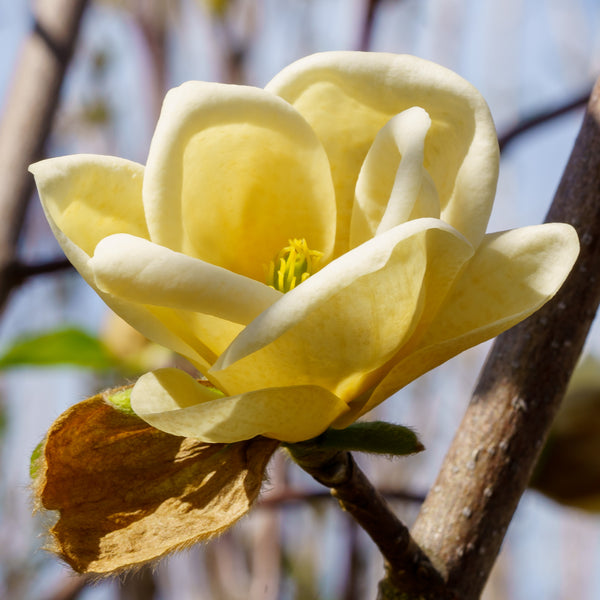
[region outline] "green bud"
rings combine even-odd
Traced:
[[[300,444],[310,445],[316,448],[346,451],[353,451],[392,456],[401,456],[420,452],[425,449],[414,431],[407,427],[382,421],[355,423],[343,429],[329,429],[319,436]]]
[[[131,407],[131,393],[133,386],[129,386],[125,388],[120,388],[113,390],[107,390],[104,394],[105,400],[111,404],[115,408],[121,412],[132,415],[136,414]]]

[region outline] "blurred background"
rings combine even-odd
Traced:
[[[414,54],[449,67],[473,83],[489,102],[502,144],[500,180],[490,231],[542,222],[581,124],[583,103],[600,71],[600,2],[593,0],[277,0],[95,0],[87,3],[45,151],[47,157],[82,152],[112,154],[144,163],[164,91],[190,78],[264,86],[281,68],[300,57],[319,51],[349,49]],[[124,578],[93,582],[76,576],[43,549],[43,518],[33,514],[29,491],[29,456],[52,422],[67,406],[173,359],[166,351],[149,345],[115,319],[75,272],[67,267],[34,196],[23,223],[13,235],[21,275],[14,280],[0,319],[0,599],[161,600],[373,600],[383,566],[374,545],[309,477],[278,454],[271,464],[269,483],[252,514],[220,538]],[[562,504],[532,490],[524,495],[483,598],[487,600],[594,600],[600,597],[600,422],[598,400],[585,402],[584,417],[555,433],[588,442],[577,446],[567,440],[565,447],[579,453],[572,461],[546,462],[538,484]],[[369,416],[395,421],[416,428],[428,451],[405,459],[358,459],[409,525],[416,516],[421,498],[431,484],[463,412],[489,344],[468,351],[404,389]],[[4,110],[27,63],[22,60],[24,44],[33,29],[35,2],[0,0],[0,111]],[[577,389],[592,398],[600,398],[600,366],[590,357]],[[578,502],[576,481],[560,491],[561,468],[583,480],[588,500]],[[600,335],[597,324],[588,341],[587,354],[600,356]],[[597,501],[589,502],[590,490],[596,490]]]

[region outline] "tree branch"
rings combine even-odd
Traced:
[[[366,10],[359,47],[360,51],[369,51],[371,47],[373,29],[375,14],[381,0],[366,0]]]
[[[40,263],[28,264],[16,261],[6,265],[5,270],[6,285],[12,289],[20,285],[29,278],[34,276],[54,273],[67,270],[74,270],[72,264],[65,258],[53,260]]]
[[[87,0],[39,0],[35,10],[35,26],[25,43],[15,70],[15,76],[0,125],[0,212],[3,216],[0,220],[0,309],[4,304],[12,288],[9,271],[15,260],[17,243],[24,220],[27,204],[32,191],[33,180],[27,171],[27,166],[41,157],[44,144],[49,133],[53,116],[57,106],[60,88],[66,68],[73,50],[81,17]]]
[[[83,592],[86,587],[91,583],[89,577],[72,574],[68,574],[49,595],[44,596],[44,600],[77,600]]]
[[[496,557],[513,513],[526,486],[583,345],[600,300],[600,79],[593,91],[581,130],[546,220],[552,222],[568,222],[577,229],[581,242],[581,254],[566,283],[553,300],[532,316],[497,339],[487,360],[470,404],[447,455],[439,475],[424,504],[412,532],[414,537],[461,600],[474,600],[479,597]]]
[[[158,118],[167,86],[167,65],[166,54],[167,32],[168,4],[162,0],[137,0],[130,6],[144,39],[149,54],[152,71],[152,94],[150,98],[154,117]]]
[[[400,522],[381,495],[372,485],[357,465],[349,452],[315,449],[312,445],[299,443],[287,446],[294,460],[308,473],[321,484],[331,489],[331,494],[338,500],[340,504],[368,534],[378,547],[384,558],[393,583],[405,592],[413,594],[425,600],[450,600],[454,598],[446,592],[443,580],[426,556],[412,538],[406,526]]]
[[[508,129],[503,133],[498,136],[499,146],[501,153],[505,150],[507,145],[511,143],[522,134],[536,127],[574,110],[585,107],[589,100],[591,92],[589,90],[558,107],[543,111],[524,119],[513,127]]]
[[[276,508],[283,504],[291,504],[298,503],[301,507],[313,501],[328,500],[332,498],[331,493],[326,491],[309,491],[290,488],[286,487],[275,493],[270,493],[257,501],[256,506],[264,508]],[[378,488],[378,493],[388,500],[407,502],[420,504],[424,502],[425,496],[421,494],[399,490],[383,488]]]

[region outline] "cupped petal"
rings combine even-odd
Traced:
[[[365,404],[357,403],[351,407],[356,418],[367,412],[413,380],[468,348],[474,346],[503,332],[535,312],[557,292],[571,270],[579,251],[579,242],[575,231],[570,225],[554,223],[528,227],[487,235],[445,301],[424,335],[399,353],[393,360],[394,366],[377,387]]]
[[[426,112],[418,107],[413,107],[393,117],[378,133],[369,151],[361,168],[356,185],[355,206],[352,216],[350,238],[350,248],[355,247],[376,235],[408,220],[426,217],[440,218],[440,205],[434,183],[423,165],[425,139],[431,124],[431,120]]]
[[[184,372],[176,369],[163,369],[144,375],[136,382],[131,395],[131,405],[136,414],[154,427],[170,434],[198,439],[210,443],[231,443],[252,438],[260,435],[288,442],[297,442],[315,437],[324,431],[335,419],[348,410],[347,404],[325,389],[312,385],[262,389],[234,396],[220,396]]]
[[[133,302],[209,314],[235,323],[248,324],[262,312],[281,297],[282,293],[254,280],[186,255],[174,251],[146,240],[125,234],[116,234],[102,240],[97,246],[93,257],[90,262],[98,288],[117,297]]]
[[[92,254],[97,243],[106,236],[117,233],[127,233],[144,238],[148,238],[142,199],[142,183],[145,169],[142,165],[115,157],[80,154],[44,160],[30,166],[29,170],[33,173],[44,211],[53,229],[61,232],[88,255]]]
[[[324,253],[324,261],[330,260],[335,234],[335,199],[329,164],[324,149],[309,125],[295,109],[276,96],[258,88],[189,81],[167,94],[151,145],[144,180],[143,197],[151,239],[159,244],[260,281],[265,279],[265,268],[291,238],[306,239],[310,248]]]
[[[96,246],[104,237],[119,233],[126,233],[144,238],[148,237],[143,208],[142,191],[143,166],[114,157],[83,155],[44,160],[33,165],[29,168],[34,175],[44,210],[51,228],[66,256],[86,281],[110,308],[149,339],[186,357],[201,370],[205,372],[243,327],[212,316],[166,309],[130,301],[102,291],[97,287],[94,273],[90,265],[90,258]]]
[[[494,125],[487,105],[477,90],[458,75],[436,64],[411,56],[380,53],[328,52],[306,57],[285,68],[265,88],[290,102],[305,117],[322,141],[331,163],[338,204],[337,253],[347,250],[355,186],[362,163],[377,133],[391,117],[413,106],[420,106],[431,116],[432,124],[425,143],[424,166],[432,177],[440,200],[442,218],[461,232],[476,247],[485,233],[495,193],[499,153]]]
[[[459,271],[472,254],[472,247],[458,232],[443,222],[435,219],[419,219],[401,225],[378,236],[337,259],[280,299],[247,327],[221,356],[207,375],[229,393],[237,393],[267,386],[316,385],[328,389],[341,399],[349,400],[371,385],[370,375],[390,359],[420,326],[432,318]]]

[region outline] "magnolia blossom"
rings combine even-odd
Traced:
[[[496,132],[487,106],[475,88],[451,71],[413,56],[337,52],[312,55],[285,68],[264,89],[191,81],[167,93],[145,166],[115,157],[78,155],[46,160],[32,166],[46,215],[65,253],[86,280],[115,312],[152,340],[186,357],[215,387],[208,387],[179,369],[162,369],[142,376],[132,389],[132,407],[141,418],[164,432],[211,442],[233,442],[261,435],[289,442],[310,439],[330,427],[345,427],[412,380],[465,349],[497,335],[535,311],[557,291],[573,265],[579,249],[576,232],[565,224],[549,224],[490,234],[485,233],[495,192],[499,159]]]

